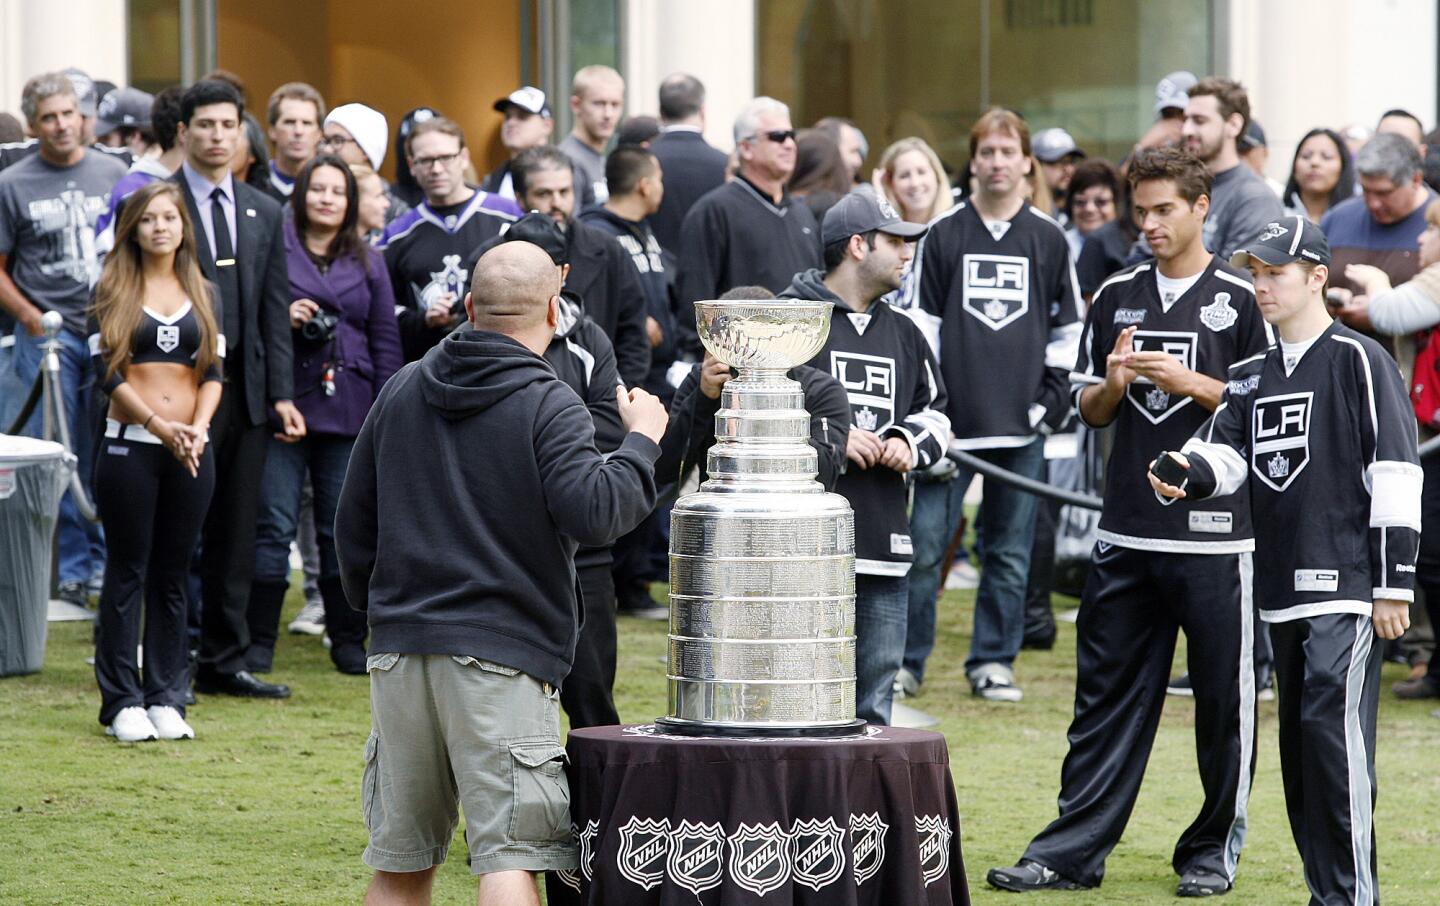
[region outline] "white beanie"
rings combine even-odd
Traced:
[[[325,125],[336,124],[346,129],[354,139],[370,161],[373,168],[379,170],[386,154],[388,142],[388,124],[384,115],[371,107],[358,103],[348,103],[333,109],[325,119]]]

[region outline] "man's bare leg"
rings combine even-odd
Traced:
[[[364,899],[364,906],[430,906],[434,875],[436,870],[434,866],[423,871],[413,872],[392,872],[376,870]]]
[[[521,870],[511,870],[482,874],[480,878],[478,901],[479,906],[539,906],[540,902],[536,874]]]

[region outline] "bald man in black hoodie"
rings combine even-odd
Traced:
[[[470,322],[390,379],[357,437],[337,514],[336,546],[351,606],[369,611],[373,730],[366,751],[364,810],[371,841],[363,858],[376,872],[367,902],[394,902],[427,895],[454,832],[457,799],[463,805],[473,870],[481,875],[480,902],[539,902],[533,872],[576,868],[563,773],[553,768],[565,757],[559,741],[558,687],[570,670],[580,620],[573,558],[577,543],[605,544],[637,525],[655,504],[653,465],[667,420],[662,404],[645,390],[616,391],[626,438],[607,458],[595,448],[593,420],[582,402],[542,358],[559,320],[559,274],[547,254],[528,242],[500,244],[480,258],[465,306]]]

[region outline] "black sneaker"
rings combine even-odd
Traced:
[[[1189,898],[1217,896],[1228,893],[1232,887],[1232,883],[1222,876],[1217,874],[1202,871],[1186,872],[1177,888],[1176,896]]]
[[[56,596],[60,600],[83,607],[89,606],[89,597],[86,582],[75,580],[60,583],[57,589]]]
[[[1088,890],[1087,886],[1066,878],[1053,870],[1035,861],[1023,859],[1014,867],[990,869],[985,878],[990,885],[999,889],[1014,892],[1026,892],[1040,890]]]
[[[1188,672],[1172,678],[1168,683],[1166,690],[1167,694],[1176,696],[1193,697],[1193,691],[1190,678]]]

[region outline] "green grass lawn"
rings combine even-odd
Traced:
[[[336,674],[315,637],[283,637],[273,679],[290,683],[296,695],[280,704],[207,697],[188,715],[200,738],[190,742],[117,745],[94,720],[99,698],[85,657],[89,654],[89,624],[52,624],[44,673],[0,680],[0,904],[333,904],[358,902],[369,874],[358,858],[365,842],[358,787],[369,714],[365,680]],[[924,696],[912,703],[941,716],[959,794],[966,865],[975,903],[1014,903],[1016,897],[987,890],[982,877],[989,866],[1013,863],[1030,837],[1054,814],[1059,769],[1072,702],[1074,626],[1063,623],[1055,651],[1025,653],[1016,670],[1027,697],[1021,705],[987,704],[971,698],[961,667],[968,642],[971,595],[951,592],[942,603],[939,642]],[[1397,702],[1386,691],[1381,712],[1379,754],[1380,880],[1387,904],[1436,903],[1440,874],[1440,721],[1430,717],[1434,704]],[[1109,860],[1104,888],[1090,893],[1031,895],[1027,903],[1170,903],[1176,879],[1169,868],[1171,846],[1201,801],[1193,764],[1192,709],[1187,700],[1170,700],[1130,831]],[[1302,903],[1307,898],[1284,812],[1275,737],[1275,705],[1262,703],[1258,773],[1252,797],[1250,834],[1232,904]],[[664,624],[623,619],[620,628],[619,709],[625,722],[648,722],[665,711]],[[436,903],[472,903],[475,891],[457,844],[438,877]],[[1403,676],[1401,667],[1386,665],[1385,685]],[[299,605],[292,595],[286,621]]]

